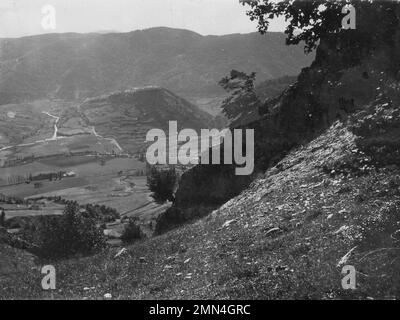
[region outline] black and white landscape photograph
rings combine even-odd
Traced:
[[[400,298],[400,1],[374,0],[0,0],[0,300],[61,300],[230,301],[229,306],[214,302],[186,309],[155,304],[145,312],[151,315],[250,315],[250,304],[231,301],[286,300],[396,300]]]

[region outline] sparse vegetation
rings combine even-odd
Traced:
[[[222,88],[230,94],[223,102],[221,107],[224,113],[228,118],[232,120],[243,114],[244,112],[252,110],[256,110],[261,106],[261,102],[258,97],[256,93],[254,84],[256,77],[255,71],[248,75],[248,74],[236,70],[232,70],[229,76],[223,78],[219,83]]]

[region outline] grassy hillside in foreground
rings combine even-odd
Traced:
[[[400,252],[399,240],[400,168],[392,163],[381,163],[379,155],[384,151],[387,157],[395,154],[377,147],[372,134],[381,126],[381,142],[387,145],[398,140],[399,113],[386,104],[375,103],[353,117],[345,124],[338,122],[318,138],[292,152],[277,165],[266,172],[264,177],[257,180],[245,191],[206,218],[166,234],[129,247],[127,252],[115,258],[119,249],[114,248],[93,257],[70,260],[56,263],[58,287],[54,298],[102,298],[107,292],[117,299],[182,299],[186,298],[213,299],[287,299],[398,298],[400,294],[399,282]],[[46,298],[49,294],[41,292],[39,271],[32,269],[27,271],[19,271],[17,278],[1,278],[0,297]],[[357,291],[341,290],[342,264],[354,265],[357,271]]]

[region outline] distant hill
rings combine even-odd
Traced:
[[[144,147],[144,143],[147,132],[152,129],[157,128],[167,130],[169,121],[177,121],[180,128],[191,128],[197,130],[210,127],[212,123],[212,117],[194,105],[176,95],[170,91],[159,87],[149,87],[112,93],[112,94],[90,99],[85,102],[76,109],[66,109],[61,116],[60,128],[59,130],[60,134],[67,135],[81,130],[109,138],[115,138],[124,150],[132,152],[136,152]],[[92,131],[95,127],[95,133]]]
[[[302,46],[286,46],[283,33],[272,33],[262,36],[257,33],[220,36],[203,36],[190,31],[165,28],[154,28],[130,33],[52,34],[12,39],[0,39],[0,104],[20,102],[46,98],[59,98],[69,100],[83,99],[135,87],[154,85],[164,87],[215,114],[219,113],[215,109],[219,104],[224,93],[216,83],[232,69],[237,68],[247,72],[254,71],[258,73],[257,79],[261,81],[299,73],[302,67],[309,65],[314,57],[304,55]]]

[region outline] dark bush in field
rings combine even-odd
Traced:
[[[76,255],[88,255],[99,251],[104,248],[106,243],[102,230],[98,227],[95,219],[85,217],[79,213],[79,206],[75,203],[69,203],[66,207],[62,216],[41,217],[36,223],[24,227],[22,234],[25,240],[34,244],[37,248],[35,254],[42,258],[51,259],[67,258]]]
[[[84,214],[85,217],[92,218],[100,222],[104,223],[108,223],[113,222],[116,220],[120,218],[120,214],[113,208],[107,207],[103,205],[94,205],[88,204],[83,208],[87,211]]]
[[[3,227],[5,224],[5,213],[3,209],[1,207],[0,210],[0,227]]]
[[[174,193],[177,180],[177,174],[175,168],[170,168],[166,169],[153,166],[148,170],[147,177],[147,184],[149,188],[153,193],[154,198],[157,202],[174,201]]]
[[[145,236],[141,229],[139,225],[136,224],[136,220],[131,218],[130,217],[128,224],[126,225],[121,238],[124,242],[130,243],[144,238]]]

